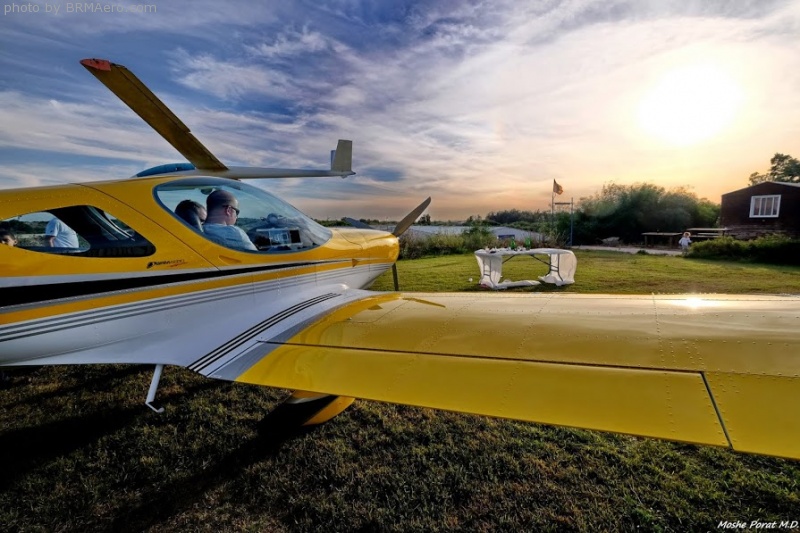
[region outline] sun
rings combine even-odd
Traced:
[[[639,123],[643,130],[660,139],[676,146],[689,146],[711,138],[725,130],[733,121],[743,99],[743,90],[738,82],[723,69],[712,65],[693,65],[674,69],[663,76],[641,102],[638,115]]]

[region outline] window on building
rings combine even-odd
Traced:
[[[153,255],[156,247],[126,224],[109,213],[93,206],[81,205],[59,208],[17,216],[0,222],[0,227],[12,233],[15,237],[18,247],[32,251],[86,257],[142,257]]]
[[[755,196],[751,197],[750,217],[779,217],[780,201],[781,195],[764,195],[762,196]]]

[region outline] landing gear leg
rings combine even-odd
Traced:
[[[153,404],[163,369],[164,364],[158,364],[155,368],[154,374],[151,381],[145,404],[147,406],[157,413],[164,413],[164,407],[158,407]]]

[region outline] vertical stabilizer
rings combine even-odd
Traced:
[[[332,151],[331,160],[331,170],[339,172],[352,172],[352,140],[343,140],[339,139],[336,150]]]

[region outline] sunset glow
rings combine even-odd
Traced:
[[[320,0],[312,3],[176,0],[147,13],[48,12],[8,8],[0,40],[0,188],[19,187],[124,178],[150,167],[184,159],[79,65],[80,58],[105,58],[129,68],[165,103],[209,150],[226,165],[316,169],[329,164],[329,152],[338,139],[352,139],[354,176],[341,180],[272,180],[257,184],[319,219],[347,217],[398,220],[428,196],[433,197],[429,213],[434,220],[460,220],[504,209],[550,210],[553,180],[564,186],[561,200],[580,202],[611,182],[623,185],[644,182],[667,188],[684,187],[718,204],[722,194],[747,186],[749,174],[766,172],[776,151],[796,157],[800,112],[800,51],[795,28],[800,18],[800,0],[758,2],[638,1],[518,2],[511,0],[472,2],[380,2]]]
[[[719,67],[707,65],[693,65],[675,69],[665,74],[650,91],[641,103],[639,110],[639,124],[646,132],[659,139],[676,146],[688,146],[702,142],[719,134],[732,124],[743,99],[743,89],[734,78]]]

